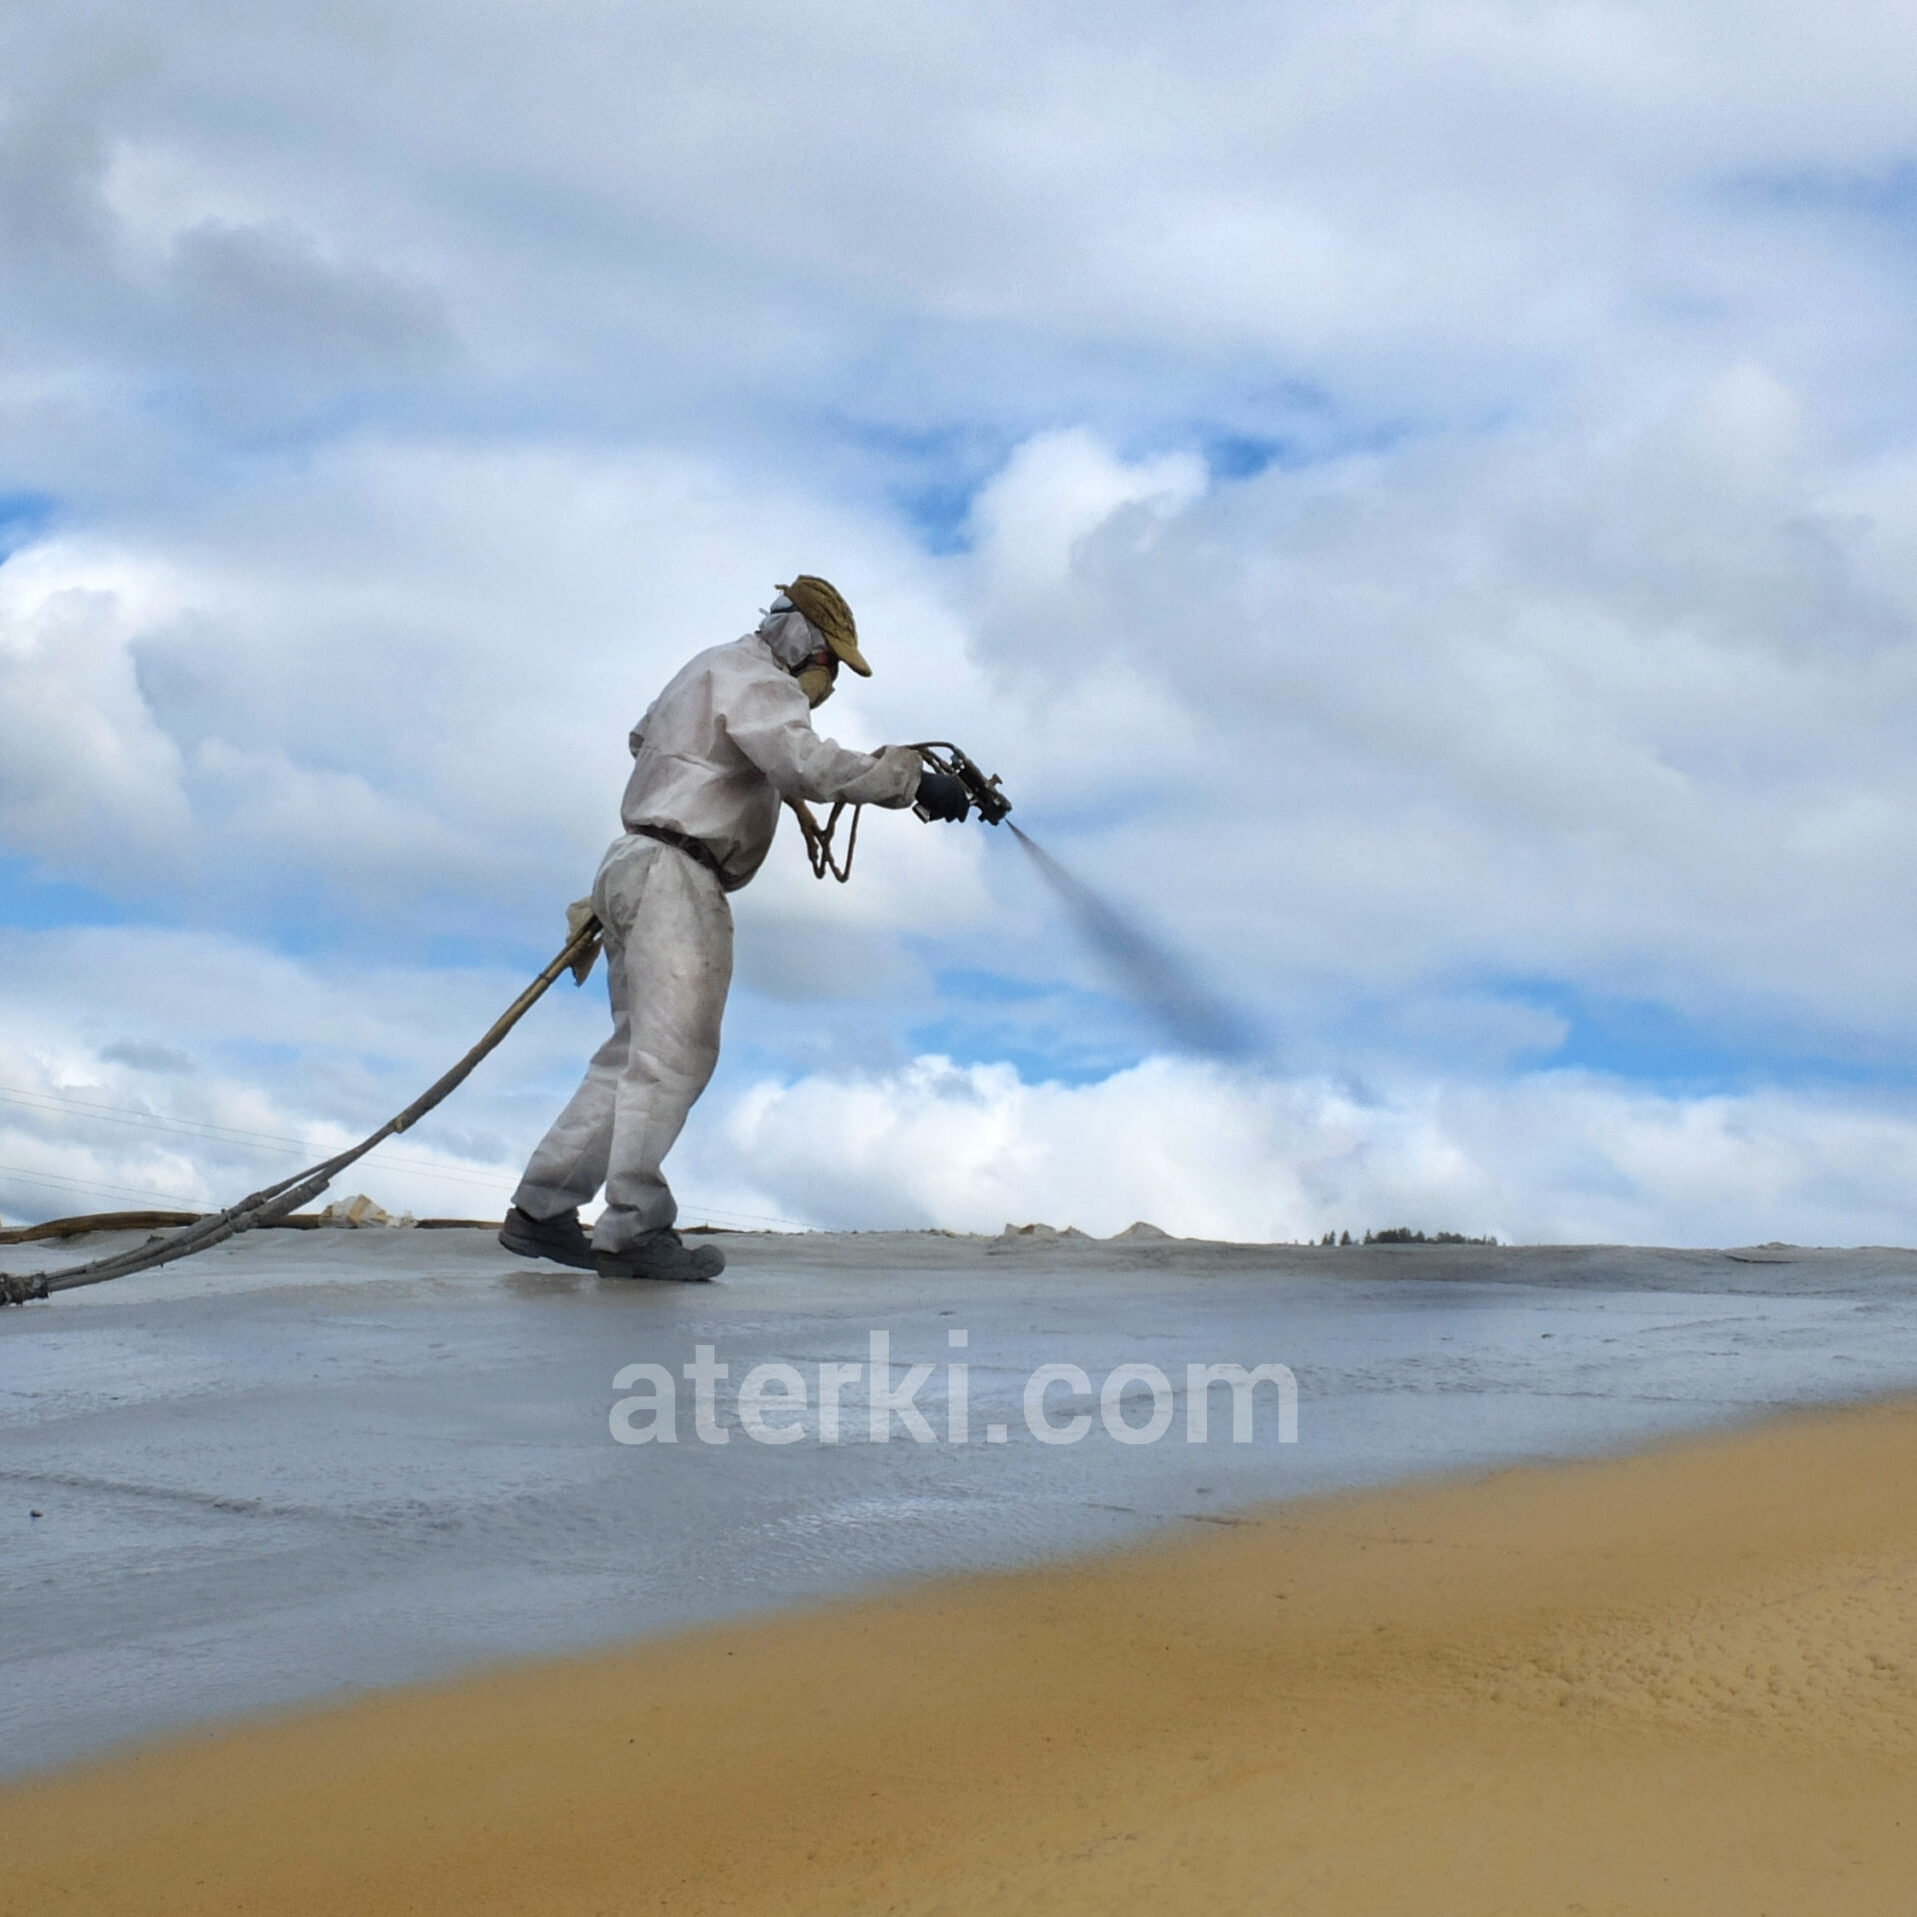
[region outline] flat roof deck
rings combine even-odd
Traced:
[[[1416,1246],[1363,1249],[897,1234],[725,1236],[732,1267],[713,1287],[622,1285],[508,1256],[482,1231],[261,1232],[190,1262],[0,1314],[1,1534],[0,1767],[20,1772],[186,1723],[866,1589],[889,1581],[1100,1548],[1160,1527],[1219,1522],[1255,1501],[1633,1444],[1728,1418],[1917,1386],[1917,1253]],[[819,1366],[868,1366],[873,1332],[886,1333],[895,1386],[913,1363],[934,1367],[916,1397],[935,1442],[871,1441],[864,1375],[845,1385],[838,1443],[820,1441]],[[1298,1441],[1283,1442],[1275,1387],[1259,1387],[1251,1441],[1233,1442],[1230,1389],[1213,1388],[1206,1442],[1188,1436],[1187,1365],[1287,1365],[1297,1381]],[[663,1366],[679,1381],[676,1444],[614,1442],[615,1374],[636,1363]],[[1098,1389],[1124,1364],[1155,1365],[1172,1389],[1170,1428],[1155,1442],[1123,1443],[1103,1423]],[[793,1365],[808,1395],[791,1443],[761,1444],[742,1426],[737,1389],[755,1365]],[[1053,1424],[1089,1417],[1082,1441],[1040,1443],[1024,1416],[1027,1382],[1046,1363],[1080,1367],[1092,1391],[1055,1382],[1044,1401]],[[700,1438],[685,1369],[704,1345],[729,1374],[712,1388],[719,1443]],[[10,1248],[0,1262],[17,1270],[100,1255],[107,1242]],[[968,1438],[950,1435],[946,1366],[967,1365]],[[1152,1399],[1135,1381],[1122,1412],[1144,1427]]]

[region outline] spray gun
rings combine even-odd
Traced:
[[[998,775],[988,775],[960,748],[948,741],[920,742],[909,749],[917,751],[930,770],[958,780],[981,818],[994,826],[1004,821],[1013,807],[1003,793]],[[852,805],[852,819],[842,861],[834,853],[834,833],[848,802],[837,801],[822,824],[803,800],[788,798],[785,802],[798,821],[814,876],[822,879],[829,876],[843,884],[850,876],[862,806]],[[931,815],[915,803],[913,810],[922,820],[930,821]]]
[[[949,741],[919,742],[914,748],[932,771],[959,780],[982,820],[993,825],[1001,823],[1012,809],[1011,802],[1003,795],[999,775],[988,775],[961,749]],[[929,819],[930,815],[916,805],[912,809],[923,819]]]

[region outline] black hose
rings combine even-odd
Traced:
[[[588,918],[478,1042],[425,1092],[356,1146],[241,1199],[236,1205],[169,1233],[156,1235],[134,1249],[61,1270],[20,1275],[0,1272],[0,1306],[47,1298],[54,1293],[94,1284],[189,1257],[252,1229],[271,1224],[322,1194],[334,1177],[390,1137],[403,1133],[451,1094],[505,1037],[562,973],[585,961],[597,950],[601,929],[597,918]]]

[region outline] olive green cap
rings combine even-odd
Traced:
[[[819,632],[835,655],[860,676],[872,676],[872,670],[859,649],[855,621],[849,605],[829,581],[817,576],[800,574],[790,583],[778,587],[812,626]]]

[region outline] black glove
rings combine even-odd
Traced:
[[[914,800],[915,807],[929,820],[945,822],[962,822],[968,817],[970,808],[969,798],[964,784],[957,777],[928,770],[922,774]]]

